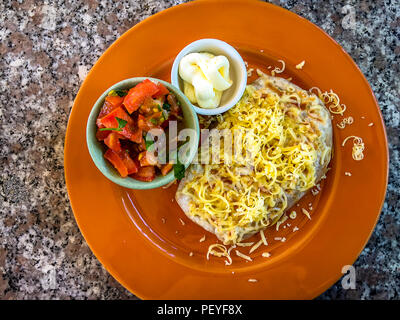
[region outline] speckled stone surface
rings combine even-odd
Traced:
[[[70,0],[48,1],[0,1],[0,4],[0,256],[0,299],[137,299],[112,278],[93,255],[84,241],[74,220],[65,185],[63,167],[63,146],[68,117],[76,94],[88,71],[108,46],[133,25],[153,14],[184,1],[176,0],[110,1],[102,0],[74,1]],[[368,79],[377,97],[386,123],[391,157],[389,186],[382,214],[369,242],[355,264],[357,275],[356,290],[343,290],[340,281],[318,299],[400,299],[400,207],[400,142],[400,2],[386,0],[370,1],[272,1],[312,21],[337,40],[354,59]]]

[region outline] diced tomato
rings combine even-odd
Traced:
[[[107,128],[118,128],[118,124],[117,117],[124,120],[129,124],[133,124],[133,120],[130,117],[122,107],[118,107],[103,117],[102,118],[98,118],[97,122],[98,126],[103,126]]]
[[[139,154],[138,158],[140,162],[140,166],[142,167],[147,166],[152,166],[156,165],[158,161],[156,155],[155,157],[154,152],[148,151],[144,151]]]
[[[142,142],[142,129],[135,127],[133,119],[120,107],[114,110],[107,115],[100,119],[98,119],[98,125],[102,126],[106,128],[118,128],[118,123],[117,118],[127,121],[127,123],[122,129],[122,131],[118,131],[119,134],[132,141],[138,143]]]
[[[139,166],[129,155],[129,153],[125,151],[120,151],[120,156],[122,159],[127,169],[128,173],[128,175],[133,174],[137,172],[139,168]]]
[[[160,126],[161,126],[162,129],[166,129],[169,125],[169,122],[173,120],[176,120],[176,117],[174,116],[169,116],[168,119],[163,121]]]
[[[154,180],[156,172],[155,173],[155,168],[152,166],[149,166],[145,167],[140,167],[137,173],[133,174],[132,177],[138,180],[146,182],[150,182],[150,181]]]
[[[138,127],[144,131],[148,131],[152,128],[153,124],[147,120],[144,116],[139,114],[138,117],[138,124],[137,122]]]
[[[119,134],[125,138],[131,141],[136,143],[140,143],[143,141],[142,130],[136,127],[136,128],[132,125],[128,124],[121,130],[123,131],[118,131]]]
[[[160,126],[164,120],[163,115],[164,114],[160,111],[158,112],[156,112],[146,118],[149,123],[150,123],[152,128],[160,128]]]
[[[103,105],[103,106],[97,118],[96,123],[99,128],[103,127],[105,126],[101,124],[100,120],[111,112],[115,109],[116,109],[115,107],[106,101]]]
[[[161,126],[160,126],[162,118],[162,112],[157,112],[150,116],[146,117],[143,117],[145,116],[139,114],[138,119],[138,127],[147,132],[154,128],[161,129]]]
[[[121,177],[125,177],[128,175],[137,173],[139,168],[139,164],[130,157],[128,152],[125,151],[127,150],[122,150],[119,152],[117,152],[111,149],[108,149],[104,155],[105,158],[113,164],[113,165],[117,170],[121,176]]]
[[[100,126],[100,124],[99,119],[100,119],[107,115],[115,109],[121,106],[124,98],[123,97],[115,96],[107,96],[100,112],[97,119],[97,124],[99,128]]]
[[[128,174],[128,170],[126,165],[117,152],[116,152],[111,149],[107,149],[107,150],[104,155],[104,158],[111,162],[112,165],[116,168],[119,173],[123,178],[127,176]]]
[[[121,106],[124,99],[124,97],[116,96],[107,96],[105,99],[105,101],[109,103],[113,108],[117,108],[117,107]]]
[[[147,79],[138,84],[136,86],[129,90],[128,94],[124,98],[123,103],[125,107],[130,114],[137,110],[143,103],[147,97],[151,97],[159,91],[157,84]]]
[[[137,127],[136,128],[130,131],[128,135],[129,135],[129,140],[133,141],[134,142],[139,143],[139,144],[143,142],[143,130]],[[125,133],[125,137],[126,135],[128,133]]]
[[[151,97],[158,99],[157,98],[167,95],[169,92],[169,91],[162,83],[157,83],[157,86],[159,91]]]
[[[169,94],[167,97],[167,100],[170,105],[170,114],[175,116],[179,116],[181,112],[181,110],[179,106],[175,96],[173,94]]]
[[[146,150],[146,146],[145,139],[142,139],[142,142],[137,144],[136,145],[136,149],[139,153]]]
[[[168,163],[166,164],[162,167],[161,172],[163,176],[167,175],[168,171],[169,173],[173,167],[173,164],[172,163]]]
[[[118,133],[114,132],[113,132],[111,133],[110,133],[104,141],[104,142],[108,147],[114,151],[119,152],[121,151],[121,145],[119,140],[121,137]]]
[[[147,115],[156,112],[158,112],[158,106],[155,102],[153,98],[149,97],[147,97],[144,101],[142,105],[140,106],[139,111],[140,114]],[[154,110],[155,108],[155,112]]]
[[[138,117],[138,127],[143,130],[145,131],[149,131],[150,129],[147,123],[146,119],[143,115],[139,114]]]
[[[106,139],[107,137],[111,132],[112,131],[102,131],[98,130],[101,128],[99,128],[96,133],[96,137],[98,141],[102,141]]]

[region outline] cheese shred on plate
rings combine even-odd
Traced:
[[[363,159],[365,157],[364,156],[363,152],[365,147],[363,142],[362,138],[355,136],[347,136],[342,143],[342,147],[344,147],[346,143],[349,139],[353,139],[352,156],[354,160],[359,161]]]
[[[342,117],[346,109],[346,105],[344,104],[340,104],[340,100],[337,94],[331,90],[328,92],[323,92],[317,87],[313,87],[308,90],[312,93],[314,89],[317,93],[317,95],[324,103],[332,114],[340,114]]]
[[[219,257],[225,257],[227,258],[226,265],[230,265],[232,264],[232,260],[230,256],[230,252],[228,250],[224,245],[220,244],[213,244],[209,246],[207,254],[207,260],[209,260],[209,258],[210,254]]]

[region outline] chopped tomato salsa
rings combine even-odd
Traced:
[[[118,133],[112,132],[104,139],[104,142],[108,147],[114,151],[119,152],[121,151],[121,145],[119,140],[121,136]]]
[[[138,180],[146,182],[150,182],[150,181],[154,180],[155,176],[156,176],[155,167],[153,166],[148,166],[144,167],[140,167],[137,173],[132,176],[133,177]]]
[[[154,152],[147,149],[152,145],[144,139],[148,131],[156,128],[162,130],[166,129],[170,120],[181,119],[182,112],[174,94],[169,91],[162,83],[156,83],[147,79],[128,90],[110,91],[104,103],[96,121],[97,127],[96,138],[104,143],[106,150],[104,158],[110,162],[122,177],[130,176],[138,180],[148,182],[153,180],[158,174],[164,176],[173,169],[172,163],[161,164]]]
[[[146,98],[151,97],[156,94],[160,91],[159,87],[153,82],[147,79],[130,89],[128,93],[125,97],[123,103],[125,107],[130,114],[137,110],[144,102]]]

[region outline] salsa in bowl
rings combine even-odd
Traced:
[[[117,184],[130,189],[151,189],[165,185],[180,177],[195,156],[199,140],[199,124],[197,116],[189,101],[180,90],[168,83],[158,79],[146,77],[138,77],[121,81],[105,91],[96,102],[91,111],[87,124],[87,143],[89,152],[96,166],[108,179]]]

